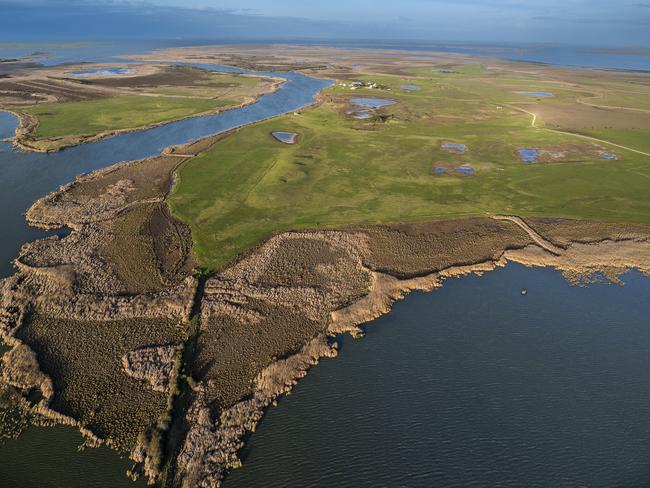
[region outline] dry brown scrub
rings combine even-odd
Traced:
[[[561,104],[519,104],[528,111],[537,114],[547,124],[568,129],[604,128],[627,129],[650,129],[650,114],[633,112],[626,110],[620,110],[599,108],[577,104]]]
[[[74,231],[66,238],[50,237],[24,246],[16,263],[18,273],[0,282],[0,322],[2,337],[14,347],[5,357],[4,382],[24,391],[40,390],[44,399],[30,409],[33,414],[78,427],[95,444],[102,441],[123,452],[135,449],[132,456],[145,463],[146,471],[154,477],[160,461],[159,439],[167,425],[171,385],[176,385],[177,349],[188,337],[187,321],[192,307],[195,290],[190,230],[169,215],[163,198],[172,185],[171,172],[184,158],[169,156],[124,164],[83,177],[36,203],[29,213],[31,222],[47,228],[70,226]],[[166,351],[170,348],[173,354],[143,354],[148,351]]]
[[[122,357],[137,349],[159,344],[179,344],[184,338],[183,330],[175,320],[134,318],[130,320],[97,321],[68,320],[61,318],[53,318],[35,312],[17,332],[18,337],[30,346],[39,357],[42,369],[53,380],[55,394],[50,406],[54,410],[76,419],[101,438],[111,442],[114,447],[126,451],[132,449],[139,434],[155,423],[166,410],[167,394],[155,390],[148,382],[125,374],[122,365]]]
[[[336,355],[335,348],[326,338],[345,332],[359,334],[361,325],[389,311],[393,302],[413,290],[429,291],[441,286],[448,277],[488,272],[511,261],[530,266],[553,266],[575,282],[605,270],[612,278],[633,267],[650,274],[650,229],[569,222],[549,223],[542,233],[513,222],[488,219],[468,220],[355,229],[351,231],[286,233],[272,238],[249,256],[207,282],[201,313],[200,347],[195,368],[197,383],[187,418],[189,430],[178,460],[176,483],[181,486],[218,486],[227,471],[240,465],[237,454],[246,432],[254,430],[266,407],[295,383],[320,357]],[[553,245],[554,238],[560,241],[571,227],[572,239],[559,248]],[[588,245],[573,241],[581,236],[580,228],[584,229],[582,237],[591,240],[597,233],[601,237]],[[543,242],[554,254],[538,246],[537,241]]]

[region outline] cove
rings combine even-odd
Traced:
[[[321,362],[275,407],[270,409],[243,451],[244,467],[232,472],[223,485],[227,488],[369,487],[390,486],[420,488],[440,486],[571,487],[649,486],[650,480],[650,328],[648,324],[650,279],[632,271],[622,278],[626,285],[596,284],[586,287],[570,286],[556,270],[509,265],[484,275],[448,280],[442,289],[431,293],[414,293],[395,305],[391,313],[366,327],[365,339],[342,338],[339,357]]]

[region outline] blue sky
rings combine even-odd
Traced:
[[[329,0],[325,1],[293,0],[73,0],[0,0],[0,37],[4,40],[20,40],[34,38],[202,38],[206,39],[255,38],[414,39],[436,41],[466,41],[528,43],[540,42],[614,46],[621,45],[650,47],[650,0],[366,0]]]

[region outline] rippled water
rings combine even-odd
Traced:
[[[429,294],[415,293],[395,305],[392,312],[369,326],[363,340],[344,339],[339,357],[317,365],[277,407],[270,409],[244,451],[245,467],[233,472],[223,487],[242,488],[484,487],[650,487],[650,279],[632,271],[624,277],[625,286],[603,285],[571,288],[556,270],[510,266],[484,275],[449,280],[441,290]]]

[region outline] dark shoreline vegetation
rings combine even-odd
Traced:
[[[164,486],[218,485],[229,469],[239,466],[238,451],[267,408],[323,357],[336,355],[335,336],[344,333],[363,335],[359,326],[389,311],[392,303],[412,290],[434,290],[448,277],[487,272],[508,262],[559,268],[571,282],[589,281],[598,272],[613,280],[632,266],[650,273],[650,211],[642,180],[647,160],[639,154],[606,142],[583,141],[552,127],[533,127],[525,114],[531,101],[511,100],[512,87],[531,84],[528,76],[486,72],[482,65],[453,65],[453,78],[428,66],[412,68],[407,74],[389,64],[353,77],[383,88],[397,103],[377,109],[367,121],[348,117],[353,96],[349,89],[338,85],[322,93],[319,106],[166,150],[164,155],[96,171],[38,201],[27,213],[29,223],[43,228],[72,227],[70,237],[45,239],[25,246],[17,262],[18,274],[2,282],[2,324],[4,337],[22,354],[1,371],[14,394],[45,390],[34,415],[80,427],[92,446],[105,442],[137,462],[131,475],[142,474]],[[547,159],[534,166],[521,165],[515,154],[516,147],[534,147],[546,147]],[[572,90],[558,92],[545,110],[561,112],[574,101]],[[277,131],[301,134],[295,144],[280,144],[268,135]],[[432,167],[478,169],[463,177],[451,174],[432,175]],[[466,144],[467,151],[444,150],[443,142]],[[418,92],[398,90],[407,81],[418,82]],[[610,163],[599,157],[604,149],[621,157]],[[377,97],[377,89],[364,88],[353,95]],[[618,140],[618,133],[601,128],[603,136]],[[626,205],[609,206],[620,199],[625,188]],[[598,81],[586,78],[587,88]],[[607,174],[607,186],[598,183]]]

